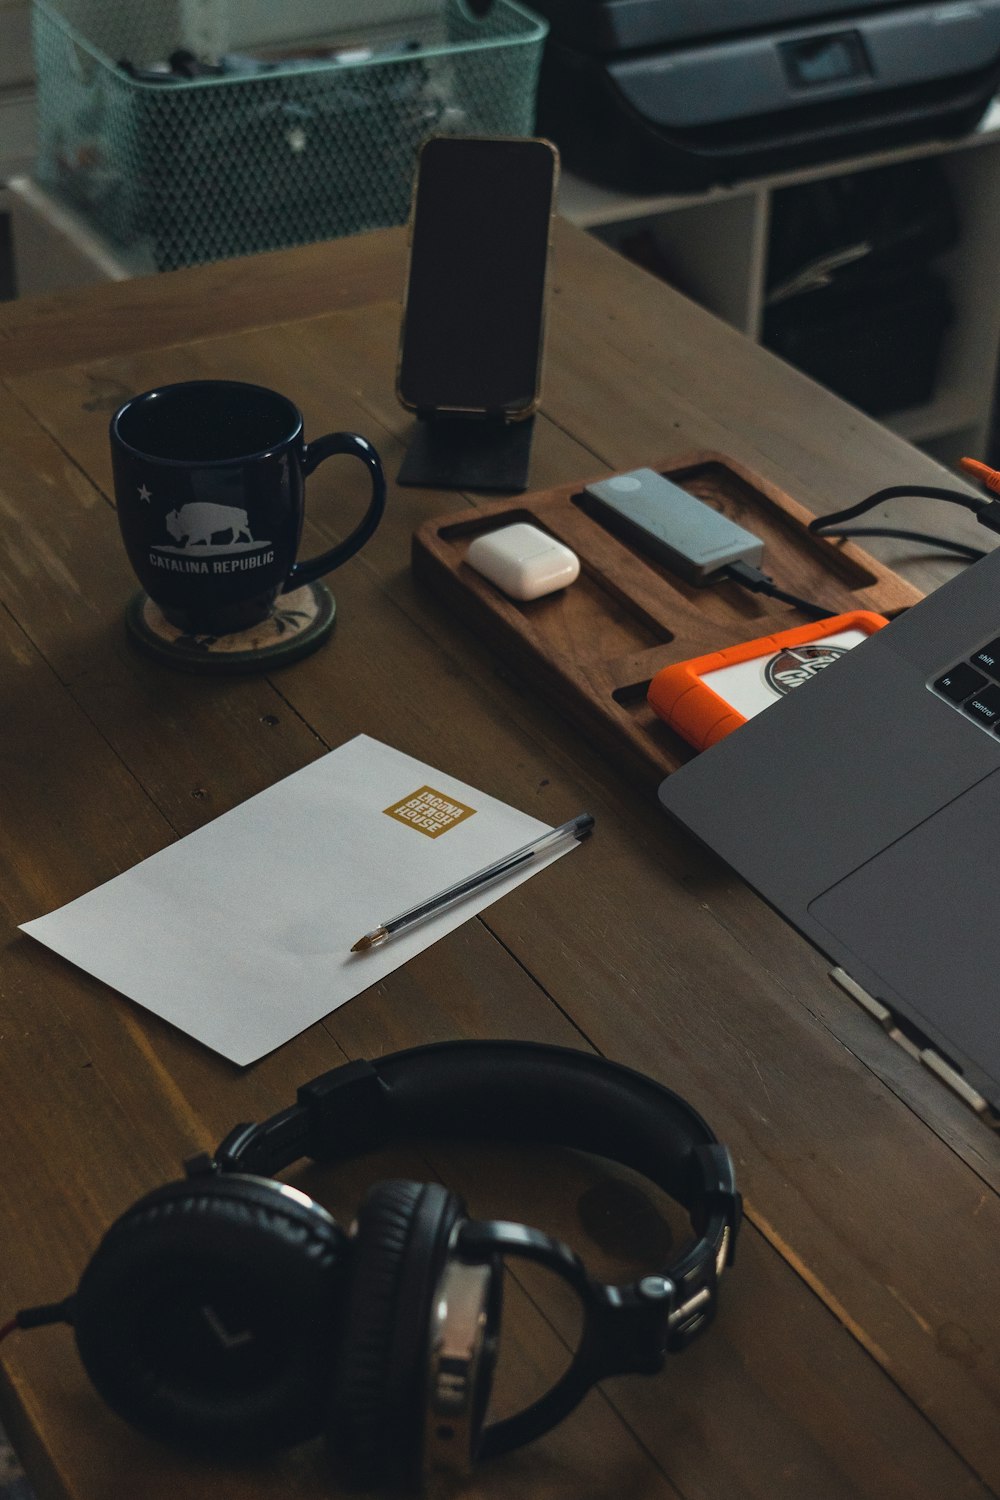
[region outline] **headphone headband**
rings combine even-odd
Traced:
[[[273,1176],[303,1156],[330,1165],[412,1136],[455,1136],[510,1143],[531,1141],[574,1148],[614,1160],[639,1172],[700,1218],[708,1200],[736,1190],[705,1164],[715,1156],[697,1149],[718,1146],[717,1138],[702,1117],[676,1093],[631,1069],[582,1051],[518,1041],[454,1041],[407,1049],[373,1061],[351,1061],[299,1087],[296,1104],[258,1124],[238,1124],[215,1152],[214,1163],[221,1171]]]
[[[371,1062],[354,1060],[299,1087],[296,1104],[259,1124],[239,1124],[221,1143],[214,1158],[199,1157],[186,1164],[190,1176],[210,1170],[272,1177],[303,1156],[329,1165],[413,1136],[453,1136],[511,1143],[526,1141],[575,1148],[619,1162],[645,1176],[687,1209],[696,1237],[662,1273],[678,1291],[677,1309],[685,1307],[684,1291],[712,1284],[731,1259],[742,1210],[731,1158],[702,1117],[677,1094],[632,1069],[582,1051],[520,1041],[454,1041],[404,1050]],[[696,1318],[673,1320],[667,1347],[680,1350],[712,1315],[700,1312]]]

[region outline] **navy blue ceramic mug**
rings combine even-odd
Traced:
[[[269,617],[278,596],[314,581],[352,557],[374,533],[384,510],[386,487],[381,462],[372,444],[357,434],[338,431],[305,443],[302,414],[290,400],[268,388],[232,381],[206,380],[170,385],[138,395],[121,407],[110,422],[110,440],[119,523],[129,560],[145,591],[172,624],[186,633],[220,635],[248,628]],[[303,520],[305,479],[320,462],[335,454],[351,454],[367,464],[372,494],[366,515],[345,540],[313,559],[296,561]]]

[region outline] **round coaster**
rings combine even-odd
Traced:
[[[126,609],[126,626],[132,640],[147,654],[172,667],[197,673],[214,674],[262,672],[288,664],[309,654],[326,640],[334,626],[336,601],[322,582],[316,582],[280,596],[272,614],[264,621],[244,631],[215,636],[186,634],[168,621],[154,602],[142,590],[132,597]]]

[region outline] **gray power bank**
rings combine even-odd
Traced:
[[[665,564],[685,580],[699,585],[711,582],[721,570],[739,560],[756,567],[763,562],[763,541],[650,468],[642,468],[586,486],[585,491],[600,519],[642,551]]]

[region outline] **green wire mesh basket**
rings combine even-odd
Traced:
[[[38,183],[75,210],[114,247],[131,270],[164,270],[402,223],[407,219],[417,148],[430,133],[531,135],[545,24],[512,0],[495,0],[481,17],[459,0],[57,0],[33,0],[32,19],[38,87],[39,151],[35,173]],[[180,78],[166,66],[180,51],[206,61],[219,75]]]

